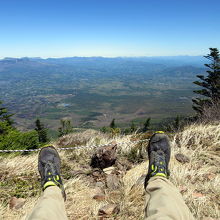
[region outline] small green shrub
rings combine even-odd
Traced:
[[[0,135],[0,148],[1,150],[10,149],[12,150],[17,149],[35,149],[39,147],[39,142],[38,133],[35,131],[21,132],[16,130],[12,130],[12,131],[5,135]]]
[[[123,155],[124,156],[131,162],[134,163],[140,163],[144,161],[146,159],[143,156],[142,149],[142,145],[140,145],[142,144],[138,145],[130,149],[131,150]]]
[[[102,127],[100,130],[101,132],[110,134],[112,136],[116,136],[121,134],[121,129],[117,127],[116,128],[106,127]]]

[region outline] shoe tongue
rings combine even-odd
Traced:
[[[163,151],[157,151],[156,157],[155,158],[155,162],[156,166],[158,166],[160,168],[165,168],[165,155]]]
[[[45,171],[48,172],[50,171],[53,175],[55,172],[55,170],[52,162],[50,161],[48,161],[45,166]]]

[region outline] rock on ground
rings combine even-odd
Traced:
[[[25,203],[26,200],[22,198],[20,198],[12,197],[9,202],[9,206],[11,210],[12,209],[15,208],[13,209],[18,209],[22,208]]]
[[[116,160],[116,154],[117,144],[114,143],[107,146],[101,148],[97,150],[97,152],[92,156],[91,163],[90,165],[94,168],[98,168],[103,169],[111,166],[115,164]]]
[[[118,205],[114,204],[109,204],[104,206],[100,209],[99,210],[99,215],[110,215],[117,214],[119,212],[119,208]]]

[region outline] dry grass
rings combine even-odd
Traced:
[[[181,152],[190,157],[190,162],[184,165],[180,164],[173,159],[171,165],[171,169],[173,174],[171,179],[174,184],[180,189],[184,188],[183,196],[187,204],[194,215],[197,219],[201,219],[206,216],[209,216],[215,218],[220,218],[220,212],[219,214],[220,206],[220,175],[219,171],[220,163],[220,124],[216,125],[192,125],[179,134],[176,134],[172,140],[172,143],[174,147],[173,153],[177,153]]]
[[[184,129],[184,131],[176,134],[171,137],[172,149],[172,153],[170,165],[171,171],[171,175],[170,179],[181,192],[186,203],[196,219],[205,219],[205,217],[211,217],[215,219],[219,219],[220,215],[219,211],[220,207],[220,176],[219,172],[220,162],[220,125],[193,125]],[[104,201],[97,201],[92,198],[96,191],[96,187],[92,184],[90,176],[74,176],[71,172],[75,170],[89,169],[90,158],[94,150],[92,149],[61,152],[60,155],[63,163],[62,168],[65,186],[67,194],[66,208],[69,219],[98,219],[97,212],[102,206],[109,203],[114,203],[119,205],[120,211],[113,219],[142,219],[144,214],[144,189],[141,176],[147,173],[147,161],[137,164],[133,164],[132,169],[120,175],[120,179],[121,183],[118,189],[113,191],[105,187],[103,189],[106,196]],[[23,219],[33,208],[40,195],[40,189],[39,178],[37,170],[37,154],[32,154],[27,156],[7,157],[0,157],[0,176],[2,183],[9,179],[32,180],[38,184],[33,185],[32,189],[28,189],[24,183],[23,189],[28,192],[19,192],[26,200],[24,207],[22,209],[14,210],[9,209],[8,201],[15,191],[16,185],[2,185],[0,189],[1,196],[0,213],[4,220],[10,220]],[[119,142],[129,142],[132,136],[119,136],[112,138],[105,134],[91,130],[78,134],[72,134],[64,137],[54,144],[56,146],[69,146],[103,144],[114,141]],[[185,164],[178,163],[174,156],[177,153],[182,153],[190,157],[190,162]],[[128,144],[119,145],[119,157],[137,145]]]

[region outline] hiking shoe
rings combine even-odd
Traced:
[[[163,133],[165,132],[156,132],[150,139],[147,150],[148,152],[149,164],[148,173],[146,177],[145,184],[148,182],[151,177],[156,176],[161,176],[167,178],[169,177],[169,173],[168,166],[170,159],[170,145],[168,137]]]
[[[50,186],[57,186],[62,190],[62,194],[65,201],[66,198],[66,195],[64,189],[60,174],[60,166],[61,164],[59,155],[56,149],[52,146],[48,146],[41,149],[40,153],[39,151],[38,164],[38,168],[41,178],[41,182],[43,190]]]

